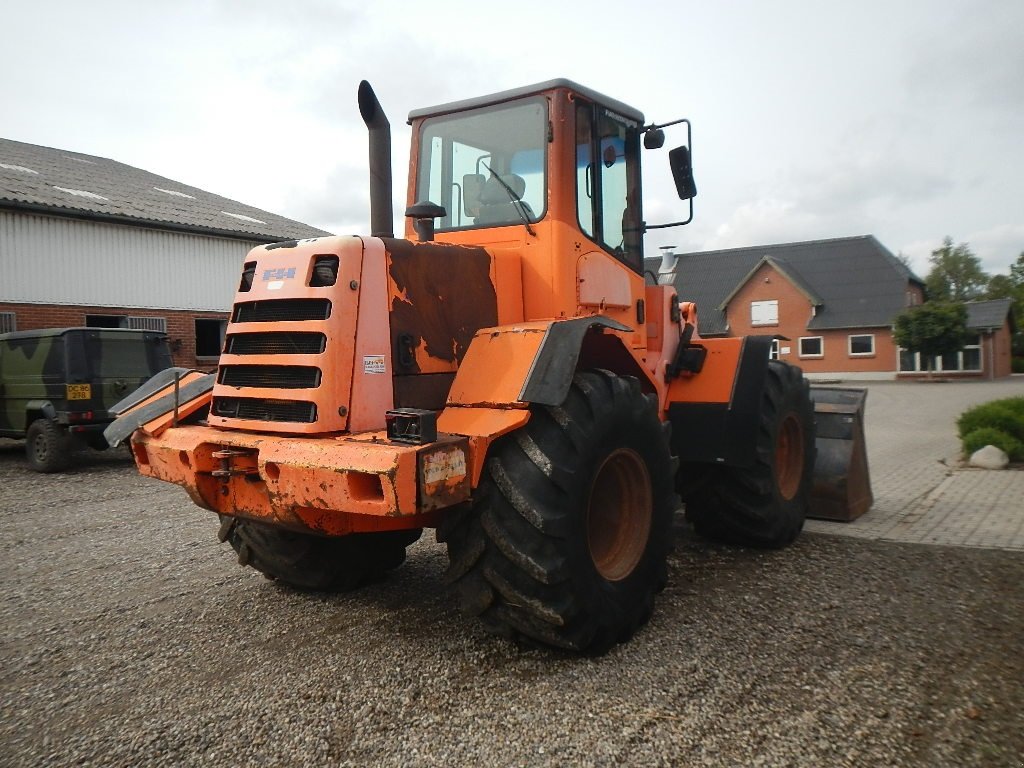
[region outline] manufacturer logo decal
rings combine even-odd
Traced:
[[[288,268],[267,269],[263,271],[262,280],[265,282],[292,279],[294,279],[296,274],[296,267],[292,267]]]

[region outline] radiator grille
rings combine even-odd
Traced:
[[[222,365],[219,370],[218,382],[223,385],[237,387],[296,388],[316,388],[320,385],[321,372],[319,368],[311,366],[238,365]]]
[[[324,352],[326,345],[326,337],[324,333],[301,332],[268,332],[264,333],[232,334],[228,336],[225,353],[239,355],[276,354],[319,354]]]
[[[237,397],[216,397],[213,401],[213,415],[231,418],[271,422],[286,422],[309,423],[315,422],[317,413],[315,403],[303,401],[272,400]]]
[[[238,323],[253,322],[318,321],[329,319],[331,312],[331,302],[327,299],[279,299],[236,303],[234,308],[232,321]]]

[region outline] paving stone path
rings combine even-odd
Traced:
[[[965,409],[980,403],[1011,396],[1024,396],[1024,375],[993,382],[867,382],[866,435],[875,504],[869,512],[852,523],[808,521],[806,531],[903,542],[1024,550],[1024,470],[981,470],[961,466],[955,420]]]

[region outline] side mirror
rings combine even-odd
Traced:
[[[651,150],[655,149],[659,149],[664,146],[665,138],[665,132],[660,128],[655,128],[647,130],[644,134],[643,142],[645,149]]]
[[[695,198],[697,191],[693,176],[690,151],[687,146],[679,146],[669,151],[669,163],[679,198],[685,200]]]

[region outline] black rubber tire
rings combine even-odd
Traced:
[[[346,591],[378,579],[404,562],[407,547],[420,537],[422,529],[417,529],[372,533],[359,533],[336,537],[329,537],[301,533],[227,516],[221,516],[220,540],[229,542],[238,555],[239,565],[252,567],[272,579],[299,589],[318,591]]]
[[[70,435],[58,425],[44,417],[32,422],[27,431],[26,438],[26,457],[31,468],[37,472],[50,473],[64,470],[71,464],[72,450],[72,441]]]
[[[815,434],[813,408],[808,384],[799,368],[777,361],[770,361],[762,398],[755,462],[753,466],[742,468],[695,465],[683,468],[683,472],[704,472],[708,479],[685,499],[686,516],[700,535],[730,544],[764,548],[781,548],[793,542],[802,530],[808,508],[815,457]],[[787,449],[782,451],[790,456],[789,467],[783,467],[778,447],[784,435],[788,435]],[[795,438],[802,444],[798,448],[789,445]]]
[[[437,538],[447,543],[450,566],[446,577],[462,613],[479,618],[487,631],[509,639],[598,654],[631,637],[651,616],[655,594],[664,587],[667,576],[666,556],[671,547],[672,517],[680,505],[673,483],[675,464],[669,449],[669,426],[659,420],[656,396],[643,394],[636,379],[598,371],[577,374],[562,407],[534,406],[528,424],[492,445],[474,501],[446,516]],[[621,563],[602,572],[593,551],[605,546],[594,539],[603,532],[618,530],[629,543]],[[626,525],[631,510],[642,519],[642,525]],[[606,514],[609,525],[591,524],[589,518]],[[599,503],[610,498],[634,500],[633,504]]]

